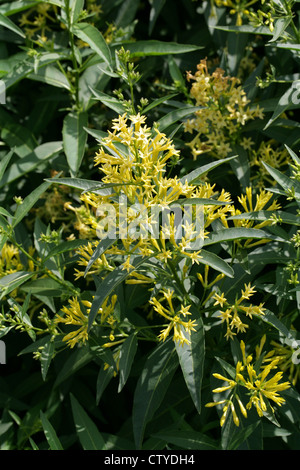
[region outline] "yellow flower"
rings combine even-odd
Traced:
[[[169,290],[167,291],[163,291],[163,295],[166,300],[168,304],[168,308],[164,307],[159,300],[155,296],[148,302],[153,306],[155,311],[160,315],[167,319],[169,323],[166,328],[163,329],[158,337],[160,341],[165,341],[168,336],[173,328],[173,340],[181,345],[191,343],[184,333],[184,331],[189,335],[191,331],[195,331],[196,324],[196,320],[191,320],[185,321],[181,319],[181,314],[184,318],[187,315],[192,315],[189,311],[190,306],[183,306],[182,304],[177,314],[175,311],[172,299],[173,297],[173,291]]]
[[[78,327],[63,337],[63,340],[72,348],[77,344],[84,344],[88,339],[88,316],[92,303],[83,299],[81,302],[86,308],[86,315],[82,310],[79,300],[77,298],[69,299],[69,306],[62,307],[61,311],[65,314],[64,316],[56,315],[55,320],[55,324],[62,323]],[[113,294],[110,304],[108,304],[108,297],[104,302],[98,312],[101,324],[112,327],[116,320],[113,315],[115,306],[117,300],[117,296]]]
[[[222,309],[225,302],[226,304],[227,300],[224,295],[224,293],[220,293],[222,294],[220,295],[216,293],[213,297],[216,301],[215,300],[214,306],[219,305],[220,305]]]
[[[63,323],[67,325],[72,325],[80,327],[69,333],[63,337],[63,341],[66,341],[70,348],[72,348],[78,343],[85,343],[88,338],[88,331],[87,333],[88,325],[88,318],[81,310],[80,304],[76,297],[69,300],[69,307],[64,306],[61,310],[66,315],[63,317],[57,314],[56,319],[56,323]]]
[[[291,383],[295,386],[300,376],[300,367],[299,363],[294,360],[296,355],[298,360],[298,354],[299,348],[297,342],[290,344],[282,344],[275,341],[270,341],[273,348],[270,352],[264,356],[263,362],[269,362],[276,358],[278,359],[278,366],[283,372],[288,374],[288,378]]]
[[[238,361],[236,365],[236,375],[235,380],[230,379],[218,373],[214,373],[213,376],[218,379],[229,384],[217,388],[211,391],[219,394],[230,390],[230,394],[229,398],[212,403],[205,404],[208,407],[226,403],[223,408],[223,414],[220,421],[220,425],[223,426],[229,409],[231,410],[233,420],[236,426],[239,426],[240,421],[235,410],[234,403],[236,401],[243,416],[247,419],[247,409],[250,410],[253,404],[260,418],[268,408],[268,401],[271,400],[280,406],[285,402],[284,398],[278,393],[291,387],[289,382],[280,382],[283,372],[273,373],[280,359],[278,358],[273,359],[271,363],[266,366],[261,365],[258,373],[257,368],[252,362],[253,358],[252,355],[246,355],[246,351],[245,343],[241,340],[240,345],[243,361]],[[244,404],[238,394],[240,388],[246,389],[246,394],[249,398],[248,403]],[[265,339],[263,337],[260,344],[256,349],[260,356]]]
[[[250,120],[256,118],[262,118],[263,115],[259,107],[253,110],[248,107],[249,101],[245,93],[240,84],[240,80],[236,77],[225,76],[225,72],[220,68],[216,68],[214,72],[209,73],[206,59],[200,62],[197,67],[197,72],[193,76],[189,71],[187,77],[188,81],[193,80],[190,94],[198,106],[204,107],[195,113],[195,117],[186,121],[184,131],[193,134],[193,138],[188,144],[192,151],[194,159],[199,155],[206,152],[212,152],[218,158],[225,158],[230,152],[237,137],[241,132],[244,125]],[[252,143],[251,139],[244,138],[242,141],[243,148],[251,148]],[[244,10],[239,10],[238,14],[239,22]]]

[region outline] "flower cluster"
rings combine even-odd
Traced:
[[[56,324],[62,323],[76,328],[63,337],[63,340],[72,348],[77,344],[84,344],[88,339],[88,316],[92,303],[85,300],[78,300],[78,298],[69,299],[69,306],[64,306],[61,310],[64,315],[56,315],[55,320]],[[112,330],[114,329],[114,325],[116,321],[114,314],[115,305],[117,300],[117,296],[113,295],[109,303],[107,298],[101,307],[98,312],[100,319],[99,324],[108,327]],[[113,331],[110,334],[110,341],[114,340]],[[95,322],[99,321],[97,316]]]
[[[80,238],[90,239],[90,244],[78,250],[81,265],[86,267],[93,251],[99,243],[96,238],[104,239],[112,227],[113,235],[121,243],[115,243],[93,264],[93,273],[99,273],[104,270],[109,271],[115,268],[110,258],[121,255],[127,267],[131,266],[131,257],[135,255],[152,256],[164,263],[180,255],[198,263],[201,249],[189,249],[193,242],[195,247],[199,240],[200,245],[206,235],[205,230],[217,219],[224,223],[226,214],[229,210],[230,194],[224,191],[218,192],[208,183],[198,186],[190,185],[186,180],[167,176],[168,165],[173,166],[179,158],[179,152],[168,138],[156,128],[151,129],[145,125],[145,117],[138,114],[133,116],[120,116],[112,122],[112,131],[108,131],[108,136],[102,139],[100,151],[96,154],[95,163],[100,168],[101,180],[98,187],[81,195],[82,206],[74,207],[69,203],[64,206],[76,213],[76,221],[74,228],[78,230]],[[202,198],[207,199],[214,198],[214,203],[202,206],[196,202]],[[183,217],[178,222],[175,208],[182,210]],[[204,218],[201,229],[196,230],[200,217]],[[161,213],[165,213],[164,224],[161,218]],[[84,274],[78,270],[76,275],[79,277]],[[177,235],[181,229],[181,237]],[[188,206],[183,205],[187,200]]]
[[[244,288],[241,292],[241,296],[236,298],[233,304],[229,303],[225,297],[224,293],[220,294],[216,292],[213,297],[215,301],[214,306],[220,306],[221,310],[219,316],[226,325],[226,333],[225,335],[226,339],[233,338],[236,334],[234,330],[238,333],[241,332],[245,332],[249,325],[248,325],[242,321],[241,317],[245,316],[251,319],[253,315],[258,316],[264,315],[263,302],[257,306],[251,304],[249,305],[244,305],[243,302],[250,299],[250,297],[257,291],[249,284],[245,284]]]
[[[15,273],[22,270],[33,271],[36,269],[33,263],[29,258],[28,262],[28,266],[26,268],[21,260],[19,249],[11,243],[5,242],[1,250],[0,263],[0,278],[1,278],[7,275]],[[35,250],[34,247],[29,247],[29,254],[33,255]]]
[[[213,390],[213,393],[219,394],[225,392],[229,396],[215,402],[207,403],[205,407],[210,407],[223,405],[223,410],[219,425],[223,426],[227,417],[232,413],[233,422],[239,427],[240,421],[237,410],[239,410],[244,417],[247,418],[247,410],[249,410],[254,406],[260,418],[270,409],[274,413],[274,409],[270,404],[269,400],[272,400],[276,405],[281,406],[286,400],[278,393],[291,387],[289,382],[280,382],[282,378],[283,372],[281,371],[274,373],[277,367],[279,360],[278,358],[273,359],[268,365],[259,365],[259,355],[257,358],[257,362],[253,364],[253,356],[246,354],[245,342],[241,341],[240,346],[242,354],[242,360],[237,362],[234,376],[230,379],[218,373],[213,374],[214,377],[226,383],[224,385]],[[245,406],[243,402],[241,393],[246,390],[246,395],[249,399]],[[266,338],[264,335],[257,350],[260,354]]]
[[[43,1],[32,8],[28,9],[25,13],[22,14],[20,21],[20,26],[24,26],[24,29],[27,37],[31,39],[40,39],[44,44],[47,40],[47,32],[52,31],[50,26],[57,22],[57,6],[48,4]]]
[[[275,341],[271,341],[270,343],[273,349],[266,354],[264,358],[264,362],[271,362],[275,359],[279,361],[277,364],[279,369],[286,373],[290,382],[291,382],[294,387],[298,381],[300,377],[299,354],[299,342],[295,341],[288,344],[282,344]]]
[[[230,14],[235,15],[236,15],[236,25],[240,27],[243,23],[243,18],[247,18],[247,19],[251,18],[251,13],[252,13],[249,9],[252,5],[256,3],[258,0],[249,0],[251,1],[245,0],[215,0],[215,4],[219,7],[225,6],[230,8]]]
[[[187,72],[187,81],[194,80],[190,91],[191,97],[195,100],[195,104],[204,108],[195,112],[195,117],[186,121],[184,128],[185,132],[196,133],[189,145],[195,159],[199,155],[206,152],[212,152],[217,158],[224,158],[230,153],[234,144],[239,142],[246,148],[250,148],[253,143],[251,138],[247,138],[241,139],[241,132],[244,125],[250,120],[257,118],[262,119],[264,115],[259,106],[252,110],[249,106],[249,101],[245,93],[240,84],[240,80],[236,77],[225,76],[225,72],[220,68],[216,68],[214,72],[209,73],[206,58],[197,65],[197,72],[193,76],[191,72]]]
[[[162,306],[161,300],[158,300],[155,296],[148,302],[153,306],[155,311],[160,315],[169,321],[169,323],[165,329],[161,331],[161,333],[158,337],[160,341],[165,341],[168,336],[173,328],[173,340],[181,345],[191,343],[184,333],[184,329],[189,335],[191,331],[195,331],[196,324],[196,320],[190,320],[186,321],[181,318],[191,314],[189,310],[191,306],[190,305],[186,306],[181,305],[179,309],[175,309],[172,298],[173,300],[174,291],[169,289],[166,291],[162,291],[163,296],[163,300],[167,300],[167,307]]]

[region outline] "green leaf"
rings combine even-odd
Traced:
[[[256,421],[248,426],[241,429],[240,429],[238,433],[233,433],[233,435],[229,442],[227,449],[230,450],[234,450],[238,449],[239,446],[249,439],[249,438],[254,432],[260,424],[260,421]]]
[[[35,73],[31,73],[28,77],[29,79],[41,82],[53,86],[66,89],[70,91],[71,87],[69,82],[66,76],[56,67],[52,65],[47,65],[41,68]]]
[[[0,208],[0,214],[5,216],[6,217],[13,217],[7,210],[1,207]]]
[[[160,12],[164,5],[166,0],[153,0],[151,3],[151,7],[149,21],[149,26],[148,33],[149,31],[149,36],[151,36],[155,24]]]
[[[103,438],[96,425],[88,415],[84,409],[79,403],[75,397],[71,394],[70,394],[72,410],[77,435],[82,446],[83,450],[105,450],[105,442]]]
[[[23,284],[28,280],[35,274],[34,272],[18,271],[19,272],[12,273],[0,278],[0,285],[1,293],[0,300],[1,300],[7,295],[15,289]]]
[[[51,450],[63,450],[62,444],[58,438],[56,433],[53,427],[42,411],[40,411],[40,416],[44,432],[49,445]]]
[[[205,347],[205,343],[203,323],[200,317],[197,318],[193,317],[196,321],[195,331],[191,331],[190,336],[182,326],[181,329],[182,333],[190,343],[181,345],[177,341],[175,344],[176,350],[179,360],[180,365],[186,384],[199,415],[201,411],[201,389],[204,367]]]
[[[60,243],[59,245],[51,249],[47,255],[46,257],[45,255],[44,261],[45,261],[52,258],[57,255],[70,251],[76,250],[77,249],[83,245],[87,245],[88,244],[88,240],[80,239],[75,239],[77,240],[73,240]]]
[[[95,27],[88,23],[83,22],[73,25],[72,32],[83,41],[89,44],[92,50],[98,54],[103,60],[105,62],[111,67],[112,62],[111,53],[109,48],[105,40],[99,30]]]
[[[293,81],[293,83],[280,98],[270,119],[264,128],[265,131],[284,111],[290,108],[299,107],[300,100],[299,99],[299,88],[300,80]]]
[[[176,122],[183,119],[188,116],[196,112],[197,110],[202,109],[202,107],[196,106],[187,106],[189,107],[180,108],[172,111],[157,121],[159,131],[162,132],[170,126]]]
[[[4,82],[6,89],[7,90],[21,80],[25,78],[30,74],[43,67],[58,60],[62,60],[63,56],[62,54],[46,52],[47,53],[42,53],[40,58],[39,58],[38,62],[35,62],[34,59],[28,59],[28,55],[26,54],[23,61],[19,61],[11,71],[5,75],[2,79]]]
[[[115,239],[111,238],[108,236],[104,239],[99,242],[92,255],[89,260],[84,273],[84,277],[87,275],[89,270],[93,264],[108,248],[112,246],[115,241]]]
[[[96,129],[85,128],[86,132],[93,137],[99,142],[101,142],[103,138],[107,136],[107,133],[103,131]]]
[[[45,179],[45,181],[53,183],[55,183],[68,186],[85,191],[89,191],[93,190],[95,192],[95,188],[103,188],[103,190],[99,189],[99,193],[102,194],[105,189],[112,187],[117,185],[115,184],[104,184],[98,181],[94,180],[87,180],[79,178],[71,178],[65,177],[67,178],[57,178]]]
[[[53,279],[49,278],[40,278],[27,283],[22,286],[22,291],[30,293],[34,295],[40,295],[50,297],[60,297],[63,292],[61,284]]]
[[[25,38],[25,35],[22,30],[18,27],[8,18],[1,13],[0,14],[0,25],[12,31],[23,38]]]
[[[70,17],[71,25],[73,25],[77,20],[80,14],[84,8],[84,0],[70,0]]]
[[[23,200],[22,204],[18,206],[14,215],[15,217],[12,224],[13,227],[16,227],[21,220],[25,217],[38,200],[50,186],[52,182],[46,182],[44,183],[43,183],[39,186],[30,194]]]
[[[149,356],[146,361],[142,372],[140,376],[134,393],[133,410],[132,414],[133,424],[133,429],[136,446],[139,450],[141,447],[145,430],[147,424],[152,418],[162,401],[171,382],[173,376],[178,366],[178,360],[173,341],[170,337],[166,342],[159,344]]]
[[[76,349],[69,354],[67,359],[63,365],[63,366],[59,371],[55,382],[53,387],[56,387],[73,375],[79,370],[87,364],[92,361],[93,355],[91,351],[87,348],[80,348]]]
[[[67,159],[72,176],[76,175],[79,169],[84,155],[86,142],[87,138],[87,134],[84,128],[87,126],[87,121],[88,117],[86,112],[72,112],[65,116],[63,123],[63,141],[64,149]]]
[[[100,284],[95,293],[93,302],[90,311],[89,316],[88,331],[92,326],[99,309],[102,305],[105,300],[121,282],[123,282],[132,272],[137,270],[140,265],[148,259],[142,256],[136,256],[130,263],[132,267],[128,270],[124,268],[122,264],[109,273]]]
[[[137,341],[136,334],[133,333],[128,337],[122,345],[120,349],[119,362],[119,376],[120,374],[118,392],[120,392],[124,386],[128,378],[132,365],[134,357],[136,353],[138,343]]]
[[[156,40],[140,40],[142,41],[131,42],[122,42],[122,46],[123,46],[125,50],[129,50],[131,57],[152,56],[166,55],[177,54],[183,54],[204,48],[201,46],[186,44],[181,44],[174,42],[167,42]]]
[[[285,241],[286,240],[274,236],[262,230],[258,229],[239,227],[234,228],[228,228],[217,231],[219,232],[214,232],[210,233],[208,237],[204,241],[204,246],[208,246],[213,244],[242,239],[265,239]]]
[[[133,24],[137,21],[136,18],[136,10],[140,7],[139,0],[124,0],[118,4],[118,6],[116,14],[114,23],[117,27],[118,30],[128,31],[127,30],[128,27],[132,27],[132,22]]]
[[[0,162],[0,187],[1,185],[1,181],[6,169],[9,162],[11,158],[14,153],[14,150],[12,150],[2,158]]]
[[[31,0],[33,1],[25,0],[16,0],[9,3],[5,3],[0,6],[0,13],[6,16],[10,16],[21,11],[32,8],[32,7],[37,6],[37,4],[42,2],[42,0]]]
[[[167,431],[161,431],[157,433],[153,436],[167,442],[168,444],[172,444],[181,449],[194,450],[216,450],[219,448],[216,442],[212,439],[201,433],[196,431],[178,430],[173,430]]]
[[[267,309],[264,311],[264,315],[260,315],[259,318],[264,322],[276,328],[283,336],[289,340],[294,341],[294,338],[292,334],[288,329],[278,318],[274,313]]]
[[[89,87],[93,95],[94,95],[94,99],[98,100],[106,106],[111,109],[115,111],[117,114],[122,115],[126,112],[125,108],[120,102],[118,99],[112,96],[106,94],[102,92],[96,90],[90,87]]]
[[[180,180],[183,185],[185,182],[191,184],[196,184],[197,180],[202,176],[211,170],[212,170],[222,164],[230,161],[234,158],[236,158],[236,156],[232,156],[232,157],[227,158],[212,162],[208,164],[202,166],[196,169],[184,176],[180,179]]]
[[[239,214],[232,216],[228,217],[228,220],[244,220],[265,221],[270,220],[272,215],[275,215],[282,220],[283,223],[294,225],[299,225],[300,221],[299,222],[299,217],[295,214],[290,213],[279,210],[274,211],[263,210],[259,210],[261,211],[256,211]]]
[[[244,190],[250,185],[250,166],[247,152],[242,146],[235,144],[237,145],[232,145],[232,150],[231,152],[232,156],[237,156],[230,161],[230,166],[231,164],[232,169],[241,185]]]
[[[99,371],[97,378],[96,389],[96,404],[98,405],[104,391],[113,377],[114,377],[114,368],[115,367],[111,366],[108,368],[104,369],[104,366],[102,366]]]
[[[234,272],[231,266],[224,260],[218,256],[216,254],[202,249],[200,253],[201,257],[198,261],[202,264],[208,265],[214,269],[222,273],[231,278],[235,277],[234,276]]]
[[[0,109],[0,115],[1,137],[10,148],[21,158],[25,157],[25,156],[34,151],[37,145],[37,142],[31,131],[26,127],[20,124],[17,119],[14,119],[2,106]]]
[[[0,187],[1,187],[14,181],[24,175],[36,169],[39,165],[43,165],[52,158],[54,158],[62,149],[62,144],[59,140],[58,142],[50,142],[42,144],[34,149],[32,152],[21,158],[16,162],[11,165],[4,174],[2,179],[0,182]]]
[[[293,159],[295,163],[300,165],[300,159],[295,153],[295,152],[286,145],[285,146],[285,147],[289,153],[290,155]]]
[[[146,113],[155,107],[171,99],[177,95],[177,93],[172,93],[174,94],[170,94],[163,97],[155,100],[148,105],[148,106],[143,109],[143,114],[148,114]]]
[[[296,198],[300,198],[300,184],[297,180],[293,180],[278,170],[272,167],[268,164],[264,162],[262,162],[264,166],[271,175],[282,187],[285,191],[289,191],[293,189],[294,187],[295,191]]]
[[[32,450],[40,450],[36,443],[34,441],[31,437],[29,437],[29,441],[32,447]]]
[[[217,25],[219,26],[214,26],[213,25],[214,29],[231,32],[245,33],[268,35],[272,36],[273,33],[271,32],[269,28],[265,26],[255,27],[245,24],[244,25],[238,26],[230,25],[232,26],[225,26]]]
[[[282,34],[286,29],[290,23],[292,19],[291,15],[290,17],[282,18],[277,18],[274,25],[273,36],[269,41],[269,43],[274,42],[278,39],[279,39]]]
[[[170,206],[175,205],[196,205],[194,204],[203,205],[211,205],[222,206],[232,204],[232,202],[223,201],[219,201],[215,199],[205,198],[200,198],[194,197],[196,198],[189,198],[179,199],[174,201],[170,203]]]

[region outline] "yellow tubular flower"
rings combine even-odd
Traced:
[[[78,298],[69,299],[69,307],[65,306],[61,309],[65,316],[56,315],[55,320],[55,324],[62,323],[66,325],[71,325],[78,328],[64,336],[63,339],[67,344],[71,349],[77,344],[84,344],[88,339],[88,316],[92,303],[88,301],[83,300],[82,303],[86,308],[87,314],[83,313]],[[114,314],[114,310],[117,299],[117,295],[113,295],[109,305],[108,302],[108,297],[104,302],[98,312],[100,319],[100,323],[106,326],[112,327],[115,322]]]
[[[218,68],[210,74],[208,70],[206,58],[197,65],[197,72],[193,76],[190,71],[187,74],[187,81],[194,80],[190,91],[191,97],[195,99],[196,105],[204,107],[196,112],[194,118],[186,121],[184,131],[194,134],[193,140],[188,144],[191,148],[195,160],[198,155],[207,152],[212,152],[217,158],[225,158],[231,150],[231,144],[235,143],[235,136],[239,134],[243,126],[251,119],[263,116],[259,108],[253,111],[248,107],[249,102],[238,78],[226,76],[224,70]],[[240,21],[242,12],[238,11],[238,21]]]
[[[184,333],[184,331],[190,336],[191,331],[195,331],[196,324],[196,320],[191,320],[185,321],[181,319],[181,314],[184,318],[187,315],[192,315],[189,311],[190,306],[183,306],[182,304],[177,314],[175,311],[172,300],[173,296],[173,291],[169,290],[167,291],[163,291],[163,295],[166,300],[168,304],[168,308],[164,307],[158,299],[154,297],[148,302],[153,306],[155,311],[160,315],[167,319],[169,323],[166,328],[163,329],[158,337],[160,341],[165,341],[168,336],[173,328],[173,340],[181,345],[191,343]]]
[[[273,359],[269,365],[260,365],[260,372],[256,371],[255,367],[252,363],[252,355],[246,355],[245,348],[245,343],[241,340],[240,345],[243,361],[238,361],[236,365],[236,380],[229,379],[218,373],[214,373],[213,376],[218,379],[229,384],[217,388],[212,391],[214,393],[221,393],[232,389],[233,392],[229,399],[219,400],[215,405],[226,403],[223,409],[223,414],[221,418],[221,427],[224,423],[230,407],[235,426],[239,426],[239,420],[234,405],[234,400],[236,400],[242,415],[247,419],[247,410],[251,409],[253,404],[260,418],[268,408],[268,401],[271,400],[280,406],[286,401],[279,393],[289,388],[290,382],[281,382],[283,371],[278,372],[268,378],[276,368],[280,358]],[[237,392],[240,387],[246,389],[249,400],[245,406]],[[259,353],[258,360],[265,340],[263,337],[260,344],[255,350]],[[205,406],[210,407],[214,406],[213,403],[209,403]]]

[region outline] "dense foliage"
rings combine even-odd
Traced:
[[[300,9],[298,0],[177,0],[1,0],[0,5],[0,190],[0,332],[2,360],[0,367],[0,449],[175,450],[299,449],[300,427],[300,175],[298,110],[300,106]]]

